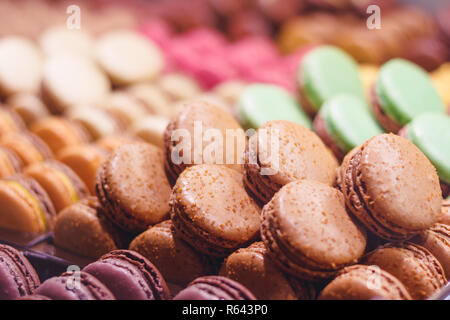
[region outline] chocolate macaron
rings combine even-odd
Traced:
[[[182,172],[173,189],[170,201],[171,211],[171,219],[174,225],[175,233],[201,252],[213,256],[223,257],[240,247],[248,245],[259,237],[260,211],[257,205],[245,191],[242,181],[242,174],[237,171],[224,166],[203,164],[191,167]]]
[[[129,249],[140,253],[153,263],[160,271],[168,283],[174,284],[183,287],[187,286],[193,280],[198,277],[215,273],[216,269],[214,261],[207,256],[197,251],[174,233],[171,220],[167,220],[151,227],[136,237],[131,243]]]
[[[299,180],[290,183],[283,187],[262,210],[261,237],[268,250],[268,254],[278,267],[290,274],[306,280],[321,280],[331,278],[341,269],[346,266],[357,263],[364,252],[366,247],[366,234],[351,218],[346,211],[343,194],[338,190],[320,182],[309,180]]]
[[[341,189],[345,197],[346,204],[355,217],[359,220],[373,233],[386,240],[397,240],[406,239],[430,227],[439,220],[442,199],[438,176],[434,167],[422,152],[413,144],[406,139],[393,134],[382,134],[374,137],[352,152],[352,157],[343,162],[341,169]]]
[[[83,271],[94,276],[107,286],[118,300],[169,300],[171,296],[164,279],[156,267],[147,259],[138,253],[130,250],[116,250],[102,256],[99,260],[84,267]]]
[[[0,207],[2,208],[0,216],[0,227],[6,229],[34,233],[46,232],[52,229],[55,212],[53,205],[45,190],[41,187],[37,181],[31,178],[20,175],[15,175],[4,179],[0,180]]]
[[[100,205],[96,197],[91,196],[85,199],[81,200],[59,212],[55,220],[53,243],[57,246],[80,255],[97,259],[108,252],[126,247],[130,237],[121,230],[105,217],[104,210]]]
[[[51,278],[43,282],[35,292],[37,294],[45,296],[53,300],[115,300],[114,296],[108,288],[95,277],[88,273],[82,271],[78,272],[64,273],[60,276]]]
[[[142,232],[149,226],[160,222],[169,217],[169,200],[171,189],[165,174],[163,165],[164,157],[162,150],[152,145],[145,143],[136,142],[122,145],[113,151],[98,169],[96,177],[96,193],[108,217],[115,223],[123,229],[135,233]]]
[[[425,299],[447,283],[444,271],[440,263],[428,250],[421,246],[407,242],[399,242],[397,243],[390,243],[376,249],[365,256],[362,262],[368,265],[377,265],[382,269],[390,273],[402,282],[413,299]]]
[[[40,282],[35,270],[26,257],[19,251],[9,246],[0,243],[0,300],[12,300],[24,296],[33,294],[36,289],[40,284]]]
[[[210,163],[225,164],[229,167],[238,170],[242,170],[242,156],[246,139],[245,134],[238,122],[234,119],[232,115],[222,109],[204,101],[198,100],[192,102],[183,104],[182,109],[179,113],[168,125],[164,134],[165,162],[165,168],[171,183],[175,183],[176,179],[185,168],[195,164]],[[211,151],[212,145],[215,149],[222,148],[222,153],[212,155]],[[233,139],[226,139],[228,133],[234,134]],[[207,143],[208,139],[210,143],[199,144],[203,141]],[[234,136],[236,137],[237,143],[234,143]],[[222,146],[218,141],[222,138]],[[212,141],[213,140],[219,144],[215,145]],[[212,137],[209,133],[213,133]]]
[[[244,178],[246,187],[250,194],[261,204],[266,204],[282,186],[290,182],[301,179],[316,180],[331,185],[335,182],[338,162],[332,153],[315,133],[296,123],[284,120],[268,122],[258,129],[250,139],[245,151]]]
[[[338,276],[327,285],[320,294],[318,300],[370,300],[374,299],[381,300],[408,300],[412,299],[404,285],[394,276],[376,266],[354,265],[343,269]]]
[[[444,105],[438,93],[425,70],[410,62],[402,59],[393,59],[386,63],[381,67],[376,81],[373,87],[371,100],[373,113],[382,127],[388,131],[396,133],[405,125],[410,122],[413,118],[423,113],[430,112],[444,113]]]
[[[190,283],[188,287],[177,294],[174,298],[174,300],[256,300],[256,297],[246,288],[241,284],[228,278],[220,276],[204,276],[196,279]]]
[[[241,283],[254,293],[258,300],[304,300],[313,299],[315,295],[315,290],[311,283],[299,279],[291,276],[283,272],[275,265],[267,254],[267,250],[263,243],[258,241],[245,248],[241,248],[234,252],[226,258],[220,270],[219,275],[224,276]]]
[[[89,192],[84,182],[78,177],[76,173],[63,163],[55,160],[48,160],[44,162],[35,163],[25,168],[22,173],[33,178],[42,186],[49,196],[57,213],[68,206],[87,196]]]

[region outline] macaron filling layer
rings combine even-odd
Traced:
[[[61,182],[65,187],[67,189],[71,199],[73,203],[76,203],[79,199],[76,191],[70,179],[67,175],[60,171],[59,170],[55,170],[54,172],[58,177]]]

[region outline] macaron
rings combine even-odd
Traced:
[[[224,166],[204,164],[187,168],[179,177],[172,191],[170,200],[171,218],[176,235],[182,238],[197,250],[211,256],[224,257],[240,247],[248,245],[259,237],[260,215],[260,209],[250,196],[246,193],[242,180],[242,173]]]
[[[318,297],[319,300],[374,300],[411,300],[412,298],[403,284],[394,276],[376,266],[354,265],[343,269],[336,278],[331,281],[323,290]]]
[[[131,133],[140,138],[146,142],[154,145],[163,149],[164,145],[164,133],[170,121],[168,118],[162,116],[152,115],[146,115],[146,116],[135,122],[130,128]]]
[[[0,42],[0,95],[5,96],[9,96],[16,93],[23,92],[34,92],[38,91],[42,73],[42,58],[41,53],[37,47],[29,40],[25,38],[17,36],[10,36],[2,38]]]
[[[0,216],[0,227],[6,229],[34,233],[41,233],[46,232],[52,229],[55,212],[52,202],[45,191],[36,180],[20,175],[16,175],[0,180],[0,207],[2,208]]]
[[[196,279],[189,284],[189,286],[177,294],[174,298],[174,300],[256,300],[256,297],[246,288],[241,284],[228,278],[220,276],[204,276]]]
[[[192,99],[201,94],[202,90],[198,83],[194,79],[183,73],[171,72],[172,73],[167,73],[158,78],[157,82],[157,86],[174,101],[176,101]]]
[[[15,152],[25,166],[51,158],[52,155],[51,151],[45,143],[37,136],[28,132],[25,131],[21,132],[13,132],[3,135],[0,139],[0,144],[9,148]]]
[[[116,250],[102,256],[99,260],[90,264],[83,268],[83,272],[91,274],[105,284],[118,300],[169,300],[171,296],[164,279],[156,267],[147,259],[138,253],[130,250]]]
[[[90,105],[81,105],[68,111],[66,115],[70,119],[79,124],[87,131],[94,141],[103,137],[119,134],[123,132],[127,123],[116,114],[106,108],[89,106]]]
[[[43,71],[43,78],[41,86],[41,92],[43,100],[53,114],[60,114],[76,105],[90,104],[102,101],[111,89],[111,85],[107,77],[97,65],[90,59],[79,55],[63,53],[65,54],[57,54],[53,55],[46,60]]]
[[[6,104],[12,108],[20,117],[26,126],[30,126],[34,122],[39,119],[47,117],[50,115],[49,111],[42,101],[37,95],[29,93],[19,93],[12,95],[6,100]]]
[[[53,242],[59,247],[80,255],[97,259],[108,252],[122,248],[124,248],[127,244],[129,236],[121,230],[106,218],[104,211],[96,197],[91,196],[81,200],[76,203],[71,205],[60,211],[55,220]]]
[[[5,178],[14,174],[19,173],[22,167],[22,163],[14,151],[9,148],[4,146],[0,146],[0,179]]]
[[[353,215],[360,221],[373,233],[386,240],[397,240],[406,239],[430,227],[439,221],[442,199],[438,176],[434,167],[426,157],[416,146],[406,139],[393,134],[381,134],[370,139],[352,153],[352,157],[343,163],[341,170],[342,179],[340,187],[345,197],[346,204]]]
[[[173,225],[170,220],[166,220],[151,227],[136,237],[130,244],[129,249],[138,252],[154,264],[160,271],[168,283],[175,284],[184,288],[197,277],[216,273],[214,261],[207,256],[200,253],[180,238],[173,233]]]
[[[27,295],[17,299],[18,300],[27,300],[34,301],[49,300],[53,300],[49,298],[42,295],[33,294],[31,295]]]
[[[219,84],[213,88],[213,92],[224,99],[231,105],[233,105],[237,103],[248,84],[242,81],[236,80],[231,80]]]
[[[162,70],[164,66],[164,57],[157,46],[151,40],[146,38],[135,31],[127,30],[117,30],[108,32],[102,35],[97,41],[95,50],[98,62],[114,84],[120,86],[144,81],[153,80]]]
[[[386,63],[380,68],[377,79],[373,86],[371,102],[373,113],[380,124],[386,131],[397,132],[415,117],[423,113],[432,112],[443,113],[444,109],[443,103],[438,93],[426,72],[418,66],[408,61],[399,58],[393,59]]]
[[[238,104],[238,116],[241,122],[244,127],[257,129],[267,122],[275,120],[289,120],[298,123],[306,128],[311,128],[311,121],[288,91],[275,85],[259,83],[255,83],[247,86],[241,95]]]
[[[46,160],[48,161],[31,164],[22,171],[24,175],[34,178],[43,188],[49,196],[57,213],[66,207],[77,202],[87,196],[89,192],[85,184],[72,169],[61,162],[54,160]]]
[[[97,171],[95,183],[96,193],[100,202],[105,209],[105,215],[124,230],[134,233],[142,232],[149,226],[160,222],[168,218],[171,189],[163,168],[164,156],[162,150],[152,145],[145,143],[137,142],[120,146],[110,154]]]
[[[142,104],[143,104],[150,113],[161,116],[170,117],[174,115],[175,111],[172,107],[172,99],[169,94],[164,91],[156,85],[152,83],[136,83],[126,88],[126,92],[132,96]]]
[[[311,283],[299,279],[291,276],[283,272],[275,265],[267,254],[267,250],[262,242],[258,241],[245,248],[241,248],[234,252],[225,259],[220,270],[219,275],[224,276],[241,283],[254,293],[258,300],[306,300],[313,299],[315,295],[315,291]]]
[[[43,53],[49,56],[63,52],[75,53],[86,57],[93,58],[94,48],[94,42],[89,33],[86,32],[80,29],[69,29],[65,26],[61,25],[62,26],[54,26],[44,31],[39,39],[39,43]]]
[[[445,224],[450,225],[450,198],[445,199],[447,200],[443,200],[442,205],[442,213],[439,222]]]
[[[411,241],[417,244],[422,246],[430,251],[437,259],[441,264],[445,273],[447,279],[450,279],[450,225],[443,224],[437,223],[427,230],[411,239]]]
[[[407,242],[400,242],[387,244],[367,254],[362,261],[363,264],[370,265],[376,265],[394,276],[401,281],[406,288],[413,299],[425,299],[446,284],[447,280],[443,268],[439,262],[428,250],[421,246]]]
[[[316,180],[331,185],[335,182],[338,162],[332,153],[314,132],[294,122],[282,120],[268,122],[258,129],[250,139],[245,150],[244,179],[247,190],[261,204],[266,204],[282,186],[290,182],[301,179]]]
[[[333,152],[336,157],[340,160],[344,159],[345,154],[357,146],[376,135],[383,133],[384,131],[378,124],[371,112],[367,103],[363,100],[354,96],[346,94],[341,94],[333,97],[325,102],[314,120],[314,130],[325,143]]]
[[[15,112],[15,111],[8,108],[2,107],[0,105],[0,137],[7,133],[13,132],[16,133],[22,131],[25,127],[23,122],[20,117],[18,113]]]
[[[64,273],[60,276],[50,278],[43,282],[35,292],[37,294],[45,296],[53,300],[116,300],[112,292],[103,284],[91,274],[82,271],[78,272]]]
[[[96,172],[100,165],[107,157],[108,151],[94,144],[85,144],[81,145],[69,146],[63,149],[56,155],[56,159],[69,167],[78,175],[88,188],[90,194],[95,194],[95,178]]]
[[[114,135],[102,137],[95,142],[95,145],[110,152],[114,151],[116,148],[124,144],[132,143],[133,142],[140,141],[140,138],[135,136],[131,134],[124,133],[122,134]]]
[[[341,192],[323,183],[310,180],[298,180],[285,185],[262,209],[261,237],[267,249],[268,254],[278,267],[289,274],[307,280],[324,280],[332,277],[342,268],[358,262],[366,247],[366,238],[365,231],[353,221],[346,211],[344,200]]]
[[[178,115],[169,122],[164,134],[165,168],[171,183],[174,183],[181,172],[186,168],[194,164],[211,163],[223,164],[238,171],[242,171],[242,156],[245,146],[245,134],[239,123],[235,120],[231,114],[216,106],[201,100],[197,100],[183,104],[182,108]],[[227,135],[233,135],[231,139],[227,139]],[[214,151],[222,149],[222,153]]]
[[[320,46],[309,51],[302,59],[298,71],[298,82],[301,105],[308,114],[312,115],[318,112],[325,101],[331,98],[336,94],[345,93],[351,94],[364,99],[364,91],[357,65],[351,56],[336,47],[330,46]]]
[[[33,294],[36,289],[40,284],[39,278],[35,270],[26,257],[21,252],[10,246],[2,244],[0,244],[0,300],[13,300],[25,296]]]
[[[450,195],[450,162],[447,160],[450,159],[450,148],[447,147],[450,145],[450,116],[439,113],[426,113],[417,116],[407,125],[399,133],[408,139],[418,147],[427,157],[435,167],[441,182],[442,193],[444,198]]]
[[[65,147],[73,145],[77,145],[88,142],[90,137],[86,130],[79,124],[62,117],[52,116],[44,117],[34,122],[30,127],[30,131],[43,140],[55,155]]]

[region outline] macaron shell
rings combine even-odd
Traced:
[[[447,282],[444,271],[438,260],[425,248],[417,245],[405,242],[406,243],[388,244],[373,251],[364,257],[363,263],[369,265],[376,265],[388,272],[400,280],[407,289],[413,299],[425,299],[441,287]]]
[[[444,114],[435,113],[428,113],[417,116],[408,124],[406,132],[406,137],[411,141],[425,154],[435,167],[441,180],[445,183],[450,184],[450,162],[447,160],[450,159],[450,148],[446,147],[450,145],[450,117]]]
[[[311,128],[311,121],[291,95],[282,88],[274,85],[266,84],[252,84],[246,87],[240,96],[238,113],[241,121],[245,127],[253,128],[257,129],[268,121],[277,120],[289,120],[300,124],[307,128]]]
[[[50,115],[48,110],[42,101],[36,94],[23,93],[19,93],[8,97],[5,103],[13,109],[20,117],[22,119],[26,126],[30,126],[33,122],[39,119],[44,118]]]
[[[370,202],[370,212],[383,225],[395,231],[411,233],[416,233],[427,228],[436,223],[439,218],[441,202],[441,192],[437,175],[433,166],[420,150],[407,140],[401,137],[391,134],[383,134],[375,137],[366,142],[361,149],[361,160],[356,170],[361,174],[360,178],[365,187],[364,197],[366,202]]]
[[[447,200],[443,200],[442,205],[442,210],[441,208],[442,213],[439,222],[448,225],[450,225],[450,199],[448,198]]]
[[[278,269],[268,256],[266,248],[262,242],[256,242],[248,247],[239,249],[226,258],[220,270],[219,275],[224,276],[241,283],[254,293],[258,300],[286,300],[311,299],[311,286],[305,282],[290,277]]]
[[[125,90],[141,103],[146,107],[147,111],[153,114],[166,117],[170,117],[174,115],[174,111],[172,107],[172,101],[169,95],[165,93],[162,89],[151,83],[137,83],[130,86]]]
[[[165,117],[152,115],[147,115],[147,116],[134,123],[130,129],[133,134],[141,138],[145,141],[156,146],[163,148],[164,146],[164,133],[169,123],[169,119]]]
[[[6,147],[0,146],[0,178],[4,178],[14,174],[20,172],[22,165],[21,161],[15,153],[15,152],[10,149]]]
[[[375,87],[377,98],[383,111],[393,120],[401,125],[405,125],[416,116],[425,112],[434,112],[443,113],[444,108],[443,103],[426,72],[416,65],[403,59],[393,59],[381,67]]]
[[[213,262],[209,258],[198,252],[192,247],[175,235],[172,230],[172,221],[168,220],[155,225],[135,238],[130,244],[129,249],[137,252],[143,255],[149,260],[160,270],[166,281],[185,287],[194,279],[201,276],[213,273],[214,269]]]
[[[0,137],[10,132],[18,132],[24,129],[24,124],[21,119],[19,115],[14,111],[3,107],[0,107]]]
[[[376,299],[399,300],[410,300],[411,297],[407,290],[399,280],[387,272],[375,266],[356,265],[344,268],[334,280],[326,286],[319,296],[318,300],[367,300]]]
[[[102,205],[107,209],[108,216],[123,229],[133,232],[144,231],[149,225],[158,223],[166,219],[169,212],[169,199],[171,190],[163,168],[163,162],[164,158],[162,150],[149,144],[137,142],[123,145],[113,151],[97,172],[96,181],[96,192]],[[133,166],[128,165],[133,162]]]
[[[224,256],[236,249],[249,243],[257,238],[260,222],[259,215],[260,211],[256,203],[246,194],[242,181],[242,174],[224,166],[204,164],[191,167],[185,170],[178,179],[173,189],[170,202],[171,210],[171,219],[174,225],[176,233],[198,250],[213,256]]]
[[[20,159],[24,165],[29,165],[33,163],[44,161],[45,159],[50,158],[52,154],[50,150],[47,146],[41,139],[34,135],[30,133],[20,132],[22,133],[15,133],[11,132],[2,136],[0,139],[0,144],[8,147],[14,151]]]
[[[354,94],[358,97],[364,98],[364,92],[357,66],[354,60],[343,51],[335,47],[329,46],[322,46],[309,51],[303,58],[299,68],[298,79],[299,83],[302,88],[302,93],[306,94],[308,100],[315,111],[317,112],[325,101],[337,94],[342,93]]]

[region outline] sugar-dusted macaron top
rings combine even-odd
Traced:
[[[272,215],[273,227],[276,231],[277,236],[284,246],[288,246],[292,252],[296,252],[314,265],[325,266],[335,269],[343,265],[356,262],[363,255],[366,245],[366,238],[364,233],[352,220],[346,211],[342,193],[336,189],[319,182],[308,180],[299,180],[290,183],[283,187],[263,209],[263,215],[268,214]]]
[[[433,225],[439,219],[442,197],[436,170],[427,158],[416,146],[406,139],[393,134],[383,134],[375,137],[362,144],[360,162],[355,169],[361,173],[359,178],[364,184],[364,197],[371,208],[380,219],[387,221],[396,228],[420,231]]]
[[[438,113],[428,113],[417,116],[408,124],[406,132],[406,137],[411,141],[425,154],[435,167],[441,180],[450,184],[450,116]]]
[[[374,136],[383,133],[383,129],[378,124],[371,113],[367,104],[363,99],[347,94],[342,94],[334,97],[324,103],[319,113],[325,122],[327,131],[331,138],[338,146],[342,151],[347,152]]]
[[[185,170],[178,179],[173,189],[171,200],[172,206],[181,206],[185,216],[201,229],[209,233],[220,237],[224,239],[244,243],[255,238],[259,230],[260,222],[260,209],[250,196],[246,192],[244,187],[242,174],[236,171],[223,166],[205,164],[191,167]]]
[[[299,68],[298,79],[303,93],[307,95],[307,100],[311,103],[311,107],[318,111],[324,102],[335,95],[341,93],[348,93],[359,97],[364,98],[364,91],[357,65],[353,58],[339,48],[331,46],[320,46],[308,52],[303,58]]]
[[[278,120],[289,120],[300,124],[307,128],[311,128],[311,121],[303,111],[298,103],[290,93],[284,89],[275,85],[259,83],[255,83],[246,87],[243,91],[238,102],[239,106],[238,113],[241,120],[245,126],[257,129],[267,121]]]
[[[331,152],[314,132],[294,122],[283,120],[278,120],[265,123],[250,140],[249,145],[257,153],[258,163],[262,170],[266,167],[270,179],[282,185],[295,180],[302,179],[316,180],[324,183],[331,184],[334,182],[338,165],[337,161]]]
[[[425,112],[438,112],[443,113],[444,109],[443,103],[437,91],[433,85],[427,73],[418,66],[408,61],[401,59],[393,59],[383,65],[380,69],[375,85],[375,92],[377,101],[384,113],[390,118],[401,125],[405,125],[416,116]]]

